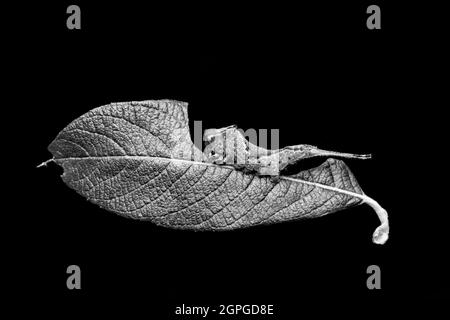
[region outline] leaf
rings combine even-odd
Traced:
[[[382,223],[376,230],[373,238],[374,242],[381,244],[387,240],[389,228],[386,211],[364,194],[353,175],[344,162],[329,158],[321,166],[290,176],[282,176],[276,179],[238,170],[230,166],[218,165],[205,162],[202,152],[194,146],[190,138],[186,103],[168,100],[108,104],[94,109],[75,120],[60,132],[48,148],[55,158],[50,160],[64,167],[63,181],[80,194],[101,207],[126,217],[151,221],[155,224],[173,228],[200,230],[227,230],[321,216],[363,203],[367,203],[374,208]]]

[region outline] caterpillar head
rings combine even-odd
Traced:
[[[205,157],[206,155],[207,162],[221,164],[219,163],[223,163],[226,156],[226,140],[227,136],[231,136],[231,130],[236,130],[236,125],[230,126],[218,129],[208,129],[204,131],[203,140],[207,143],[204,151]]]

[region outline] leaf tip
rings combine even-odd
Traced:
[[[373,236],[372,241],[376,244],[383,245],[388,240],[389,236],[389,228],[385,226],[382,225],[378,227],[373,234]]]
[[[384,244],[388,240],[389,236],[389,224],[388,215],[387,211],[383,208],[375,200],[365,195],[363,197],[364,202],[371,206],[375,211],[381,223],[374,231],[372,239],[375,244]]]
[[[47,160],[36,166],[36,168],[38,168],[42,167],[47,166],[47,164],[54,161],[54,158],[50,158],[52,159]]]

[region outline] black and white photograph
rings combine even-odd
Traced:
[[[18,31],[23,37],[13,37],[21,63],[15,65],[10,82],[18,86],[14,91],[14,120],[4,119],[13,147],[21,163],[20,173],[10,183],[15,210],[3,213],[19,220],[15,253],[20,279],[16,277],[17,303],[29,295],[39,311],[52,318],[124,315],[128,319],[296,319],[345,315],[386,317],[391,307],[411,310],[416,304],[448,299],[446,256],[448,251],[445,196],[446,164],[445,102],[438,97],[448,89],[448,81],[440,61],[445,37],[425,27],[416,16],[418,8],[386,1],[282,3],[185,3],[60,1],[33,4],[22,16],[27,22]],[[429,7],[421,12],[430,18]]]

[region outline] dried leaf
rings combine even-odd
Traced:
[[[203,230],[226,230],[321,216],[359,204],[366,203],[373,207],[382,223],[375,231],[373,241],[382,245],[387,239],[389,229],[386,211],[364,194],[350,170],[341,160],[329,159],[318,167],[290,176],[282,176],[277,179],[239,170],[233,167],[205,162],[203,154],[193,144],[190,138],[186,103],[168,100],[110,104],[94,109],[74,121],[61,131],[49,147],[54,161],[65,169],[62,178],[66,184],[97,205],[122,216],[151,221],[156,224],[173,228]]]

